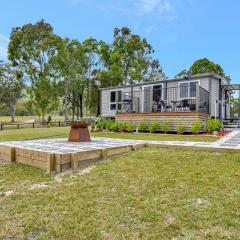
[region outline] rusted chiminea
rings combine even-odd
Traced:
[[[68,141],[73,142],[84,142],[91,141],[90,135],[89,132],[88,127],[90,124],[86,122],[80,121],[70,121],[69,123],[71,127],[71,129],[69,135]]]

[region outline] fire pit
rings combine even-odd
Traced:
[[[71,127],[70,133],[69,136],[68,141],[73,142],[84,142],[91,141],[91,140],[89,132],[88,127],[90,124],[85,122],[77,121],[73,121],[69,123]]]

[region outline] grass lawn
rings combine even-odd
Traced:
[[[39,118],[36,116],[16,116],[15,118],[15,122],[25,122],[30,120],[34,120],[38,121]],[[0,122],[9,122],[7,123],[11,122],[11,117],[9,116],[0,116]],[[64,120],[64,116],[52,115],[51,116],[53,121],[62,121]]]
[[[21,140],[31,139],[38,138],[52,138],[67,137],[69,132],[69,127],[63,127],[59,128],[57,127],[53,128],[36,128],[22,129],[6,130],[0,131],[0,141]],[[96,133],[91,133],[92,136],[100,137],[121,138],[127,139],[157,140],[164,140],[168,141],[172,140],[183,141],[206,141],[210,142],[218,140],[220,138],[213,136],[195,135],[187,135],[165,134],[140,134],[118,133],[111,133],[100,132]]]
[[[0,166],[0,192],[8,192],[9,196],[0,195],[0,239],[152,239],[170,239],[174,240],[187,239],[227,239],[236,240],[240,237],[240,159],[237,153],[207,153],[200,151],[164,149],[144,149],[115,157],[107,161],[95,163],[88,173],[78,172],[66,175],[58,179],[53,175],[48,175],[34,168],[17,164]]]

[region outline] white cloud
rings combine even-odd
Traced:
[[[148,13],[152,12],[157,6],[158,8],[159,3],[160,5],[161,0],[138,0],[136,1],[137,3],[140,7],[140,8],[145,14]]]
[[[169,14],[173,13],[174,7],[172,2],[174,1],[172,0],[132,0],[134,3],[135,8],[139,10],[137,12],[141,15],[153,14],[160,15]]]

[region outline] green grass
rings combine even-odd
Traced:
[[[112,158],[111,161],[98,162],[89,174],[81,175],[77,172],[64,176],[61,182],[57,182],[52,175],[48,175],[34,168],[16,164],[0,166],[0,177],[1,183],[0,192],[13,191],[11,196],[0,196],[0,239],[114,239],[198,239],[225,239],[238,240],[240,235],[240,210],[239,206],[240,192],[240,164],[239,155],[235,153],[222,153],[186,150],[154,149],[145,148],[138,151]],[[29,190],[33,183],[44,183],[48,187],[41,189]]]
[[[200,134],[198,135],[187,135],[167,134],[163,134],[155,133],[157,134],[149,133],[139,133],[137,134],[125,133],[97,132],[92,134],[93,136],[100,137],[120,138],[126,139],[145,140],[167,141],[187,141],[206,142],[213,142],[219,139],[219,137],[207,135]]]
[[[69,128],[67,127],[60,127],[62,128],[57,127],[54,127],[50,128],[32,128],[24,129],[6,130],[0,131],[0,141],[22,140],[23,140],[39,138],[58,138],[67,137],[69,130]]]
[[[34,128],[22,129],[6,130],[0,131],[0,141],[20,140],[24,140],[38,138],[50,138],[67,137],[69,132],[69,127],[52,127],[50,128]],[[140,134],[118,133],[111,133],[100,132],[96,133],[91,133],[92,136],[99,137],[121,138],[125,139],[148,140],[164,140],[168,141],[172,140],[183,141],[209,141],[207,142],[215,141],[219,139],[218,137],[201,135],[195,135],[197,136],[192,135],[160,134]]]

